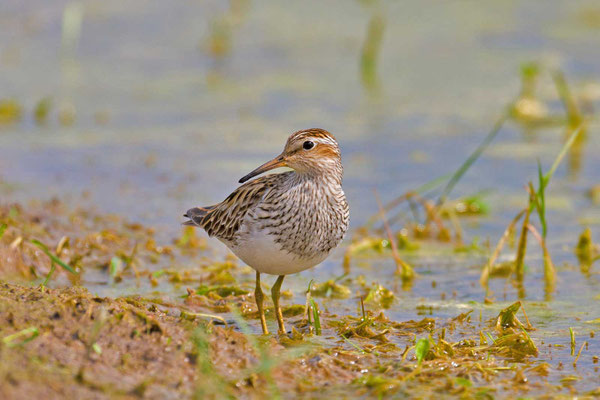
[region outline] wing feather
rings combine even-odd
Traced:
[[[269,189],[273,187],[283,174],[273,174],[261,177],[248,182],[238,188],[233,192],[222,202],[212,206],[204,207],[198,207],[188,210],[184,216],[190,219],[183,224],[201,227],[211,236],[214,236],[225,240],[234,241],[246,214],[260,202]]]

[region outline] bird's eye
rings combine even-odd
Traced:
[[[310,141],[305,141],[303,144],[303,149],[308,150],[312,149],[314,146],[314,142]]]

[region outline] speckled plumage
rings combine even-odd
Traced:
[[[341,161],[339,167],[335,164],[333,172],[324,170],[322,174],[302,174],[294,171],[264,176],[247,182],[237,189],[222,202],[214,206],[195,208],[188,211],[185,216],[191,219],[188,224],[202,227],[208,234],[222,240],[235,254],[241,243],[252,243],[254,233],[263,232],[272,237],[274,242],[280,246],[280,251],[290,253],[298,259],[308,260],[323,258],[341,242],[347,229],[349,220],[349,210],[341,184]],[[308,130],[295,133],[297,141],[310,137],[314,140],[332,137],[326,136],[320,130],[307,137]],[[260,271],[261,265],[249,265]]]
[[[232,193],[222,202],[213,206],[192,208],[184,215],[190,219],[185,224],[198,226],[227,245],[237,256],[257,271],[282,276],[310,268],[323,261],[342,240],[349,224],[349,210],[342,187],[343,172],[339,148],[336,140],[329,132],[319,129],[310,129],[292,133],[281,155],[258,168],[239,181],[243,182],[270,169],[285,166],[291,167],[293,171],[263,176],[246,182]]]

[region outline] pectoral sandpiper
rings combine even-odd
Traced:
[[[296,273],[321,263],[343,238],[349,224],[349,211],[342,185],[343,171],[340,150],[335,137],[323,129],[308,129],[293,133],[289,138],[282,153],[270,161],[260,166],[238,181],[243,184],[219,204],[189,209],[184,216],[190,219],[183,224],[198,226],[227,245],[232,252],[256,271],[256,281],[255,298],[264,334],[268,334],[263,305],[263,294],[260,283],[260,273],[279,275],[271,290],[279,333],[286,333],[279,299],[281,286],[285,275]],[[293,171],[268,175],[249,181],[253,177],[278,167],[290,167]]]

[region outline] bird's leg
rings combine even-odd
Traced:
[[[278,326],[278,334],[285,334],[286,330],[285,329],[282,313],[279,302],[280,294],[280,290],[283,280],[285,276],[280,274],[277,279],[271,290],[273,302],[274,303],[275,315],[277,320]]]
[[[260,274],[257,270],[256,275],[256,282],[255,295],[255,299],[257,306],[261,323],[263,334],[267,335],[269,333],[268,331],[263,305],[263,301],[264,297],[263,293],[261,289],[260,278]]]

